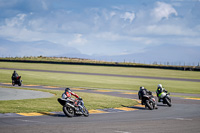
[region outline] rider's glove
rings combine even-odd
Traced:
[[[77,99],[82,100],[82,98],[80,97]]]

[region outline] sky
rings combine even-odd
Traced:
[[[61,56],[83,58],[112,61],[125,61],[145,63],[162,62],[169,62],[197,64],[200,60],[200,0],[98,0],[13,0],[0,0],[0,57],[44,56]]]

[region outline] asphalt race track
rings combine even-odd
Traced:
[[[120,133],[147,132],[152,133],[156,132],[158,133],[163,132],[167,133],[168,132],[174,133],[176,132],[187,133],[192,132],[197,133],[200,131],[199,126],[200,119],[198,114],[199,110],[193,111],[193,108],[185,111],[180,111],[188,107],[181,107],[181,105],[175,105],[177,109],[173,107],[169,109],[164,108],[159,108],[159,112],[157,109],[156,111],[142,110],[126,112],[117,113],[101,114],[94,114],[87,117],[79,117],[69,118],[62,116],[56,117],[58,116],[51,116],[29,117],[24,117],[0,118],[0,131],[3,133],[15,132],[16,133],[36,133],[34,132],[41,133],[45,132],[56,133],[65,133],[63,132],[72,133]],[[195,109],[199,108],[199,106],[194,108]],[[178,113],[178,111],[182,112]]]
[[[176,132],[187,133],[191,132],[196,133],[200,132],[200,100],[177,98],[179,97],[172,97],[172,107],[169,107],[162,104],[158,104],[158,110],[149,110],[142,107],[132,107],[138,109],[133,111],[125,111],[108,113],[92,114],[88,117],[81,116],[77,117],[69,118],[62,113],[58,115],[29,116],[16,116],[0,117],[0,133],[42,133],[46,132],[53,133],[111,133],[141,133],[145,132],[152,133],[174,133]],[[98,93],[129,98],[137,98],[137,94],[122,94],[118,92],[106,92],[91,90],[81,90],[89,93]],[[50,87],[48,89],[56,89]]]

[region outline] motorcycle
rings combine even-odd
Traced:
[[[63,111],[66,116],[71,117],[75,116],[76,115],[85,115],[83,116],[87,117],[89,116],[89,112],[88,111],[84,105],[84,103],[82,99],[77,99],[77,106],[74,105],[75,101],[72,101],[74,100],[67,98],[69,99],[58,98],[58,102],[63,106]]]
[[[172,106],[171,101],[170,93],[164,92],[163,92],[159,94],[158,97],[159,98],[158,102],[163,102],[163,104],[167,104],[170,108]]]
[[[146,105],[145,106],[146,109],[148,107],[150,110],[157,109],[156,101],[153,95],[149,94],[151,95],[145,95],[143,96],[143,100],[142,104]]]
[[[16,77],[18,78],[12,78],[12,85],[15,86],[15,84],[18,84],[18,86],[21,86],[22,84],[21,76]]]

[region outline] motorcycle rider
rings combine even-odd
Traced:
[[[151,95],[152,97],[152,92],[148,90],[142,86],[141,86],[139,91],[138,94],[140,101],[141,99],[141,104],[144,105],[145,104],[145,100],[144,102],[145,98],[142,98],[146,95]],[[155,109],[158,109],[157,104],[155,101]]]
[[[158,84],[156,92],[157,93],[158,101],[159,103],[160,101],[159,94],[163,93],[161,92],[166,92],[167,94],[168,91],[164,89],[166,88],[163,88],[162,84]]]
[[[72,95],[79,99],[80,100],[81,100],[83,99],[76,94],[77,93],[72,92],[70,88],[66,88],[64,93],[62,94],[62,98],[65,99],[69,99],[74,102],[74,105],[77,106],[78,106],[78,100],[71,97],[71,95]]]
[[[12,75],[12,80],[16,80],[18,76],[19,76],[15,70],[14,71]]]
[[[145,104],[144,97],[143,99],[144,95],[152,95],[152,92],[147,90],[147,89],[142,86],[141,85],[139,92],[138,91],[138,96],[141,101],[141,104],[144,105]]]

